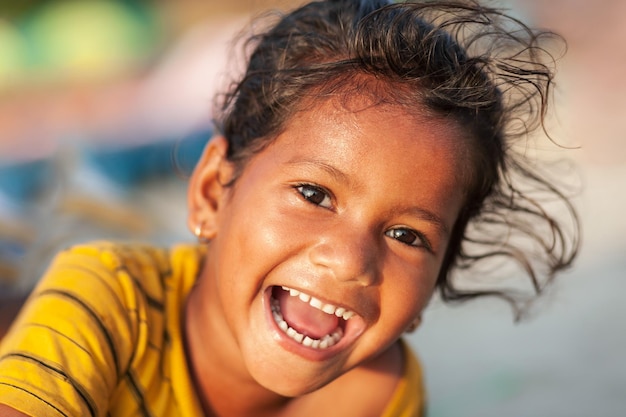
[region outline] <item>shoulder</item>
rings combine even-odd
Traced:
[[[160,270],[167,270],[166,263],[162,261],[164,257],[163,251],[143,245],[121,244],[103,241],[99,241],[72,246],[58,253],[53,259],[33,292],[33,296],[56,291],[65,291],[75,294],[117,294],[128,291],[132,287],[136,285],[139,280],[143,281],[150,280],[150,276],[158,276]]]
[[[317,410],[324,403],[325,412],[320,414],[331,416],[338,415],[389,417],[418,417],[423,415],[423,408],[424,396],[421,371],[417,359],[405,342],[400,340],[376,358],[350,371],[328,385],[311,395],[312,402],[317,404]]]
[[[70,247],[60,252],[52,262],[53,266],[66,263],[77,264],[85,263],[93,266],[97,265],[110,270],[126,269],[138,272],[152,269],[164,272],[169,272],[174,264],[193,262],[200,262],[205,252],[203,247],[193,244],[177,244],[170,247],[156,246],[148,243],[134,242],[95,241]]]
[[[162,281],[181,269],[190,269],[192,264],[197,268],[203,257],[203,249],[197,245],[181,244],[170,247],[160,247],[145,243],[100,241],[75,245],[66,249],[56,255],[46,273],[45,280],[54,280],[55,276],[76,277],[86,278],[129,277],[136,283],[153,281],[157,282]]]
[[[136,311],[143,308],[163,313],[169,293],[184,293],[194,282],[203,259],[203,248],[189,244],[181,244],[168,247],[160,247],[144,243],[97,241],[73,246],[59,253],[55,258],[33,293],[33,297],[58,292],[69,293],[73,296],[89,299],[89,304],[98,304],[105,313],[111,300],[127,311]]]
[[[60,264],[83,264],[91,266],[99,266],[111,270],[117,270],[121,268],[136,268],[143,264],[152,265],[156,267],[163,263],[167,258],[168,250],[147,244],[139,243],[122,243],[107,241],[94,241],[73,246],[61,251],[54,259],[52,265],[54,267]]]

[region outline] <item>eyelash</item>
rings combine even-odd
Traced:
[[[421,247],[432,252],[432,247],[428,239],[422,233],[407,227],[398,227],[387,230],[384,235],[398,241],[403,244],[412,247],[419,248]],[[302,198],[311,204],[328,209],[332,209],[332,202],[333,198],[331,193],[322,187],[316,185],[305,183],[294,185],[294,189],[299,193]],[[399,234],[412,235],[413,240],[410,242],[400,239]],[[314,193],[321,193],[323,197],[322,201],[318,202],[312,198]],[[328,206],[321,205],[326,199],[330,200]],[[418,244],[414,244],[417,240]]]

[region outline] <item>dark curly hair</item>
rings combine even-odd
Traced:
[[[459,288],[453,271],[475,266],[478,262],[501,257],[514,259],[530,277],[534,294],[540,293],[556,272],[570,265],[579,249],[579,226],[576,213],[568,198],[521,153],[515,150],[521,140],[525,143],[532,132],[543,129],[552,88],[554,60],[543,43],[561,39],[552,33],[535,31],[500,10],[483,6],[474,0],[389,2],[385,0],[324,0],[307,4],[279,18],[278,22],[261,34],[250,37],[247,43],[250,53],[245,75],[221,98],[216,125],[229,143],[227,156],[241,171],[250,157],[261,150],[281,133],[289,119],[314,99],[332,95],[368,94],[379,103],[387,102],[402,106],[409,113],[426,111],[456,123],[466,132],[472,151],[465,204],[454,227],[437,284],[441,297],[447,301],[460,301],[482,296],[497,296],[507,299],[519,314],[528,300],[512,288]],[[567,215],[550,215],[544,207],[551,204],[546,197],[566,207]]]

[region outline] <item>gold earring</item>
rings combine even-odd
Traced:
[[[204,230],[204,226],[205,222],[201,221],[195,226],[194,230],[194,234],[200,243],[205,244],[207,243],[211,240],[203,236]]]

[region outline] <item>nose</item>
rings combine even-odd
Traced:
[[[379,266],[381,259],[381,250],[375,237],[365,232],[356,232],[339,227],[332,227],[317,235],[315,242],[309,252],[310,260],[314,265],[328,270],[335,279],[345,282],[353,281],[363,286],[372,286],[378,282],[380,273]]]

